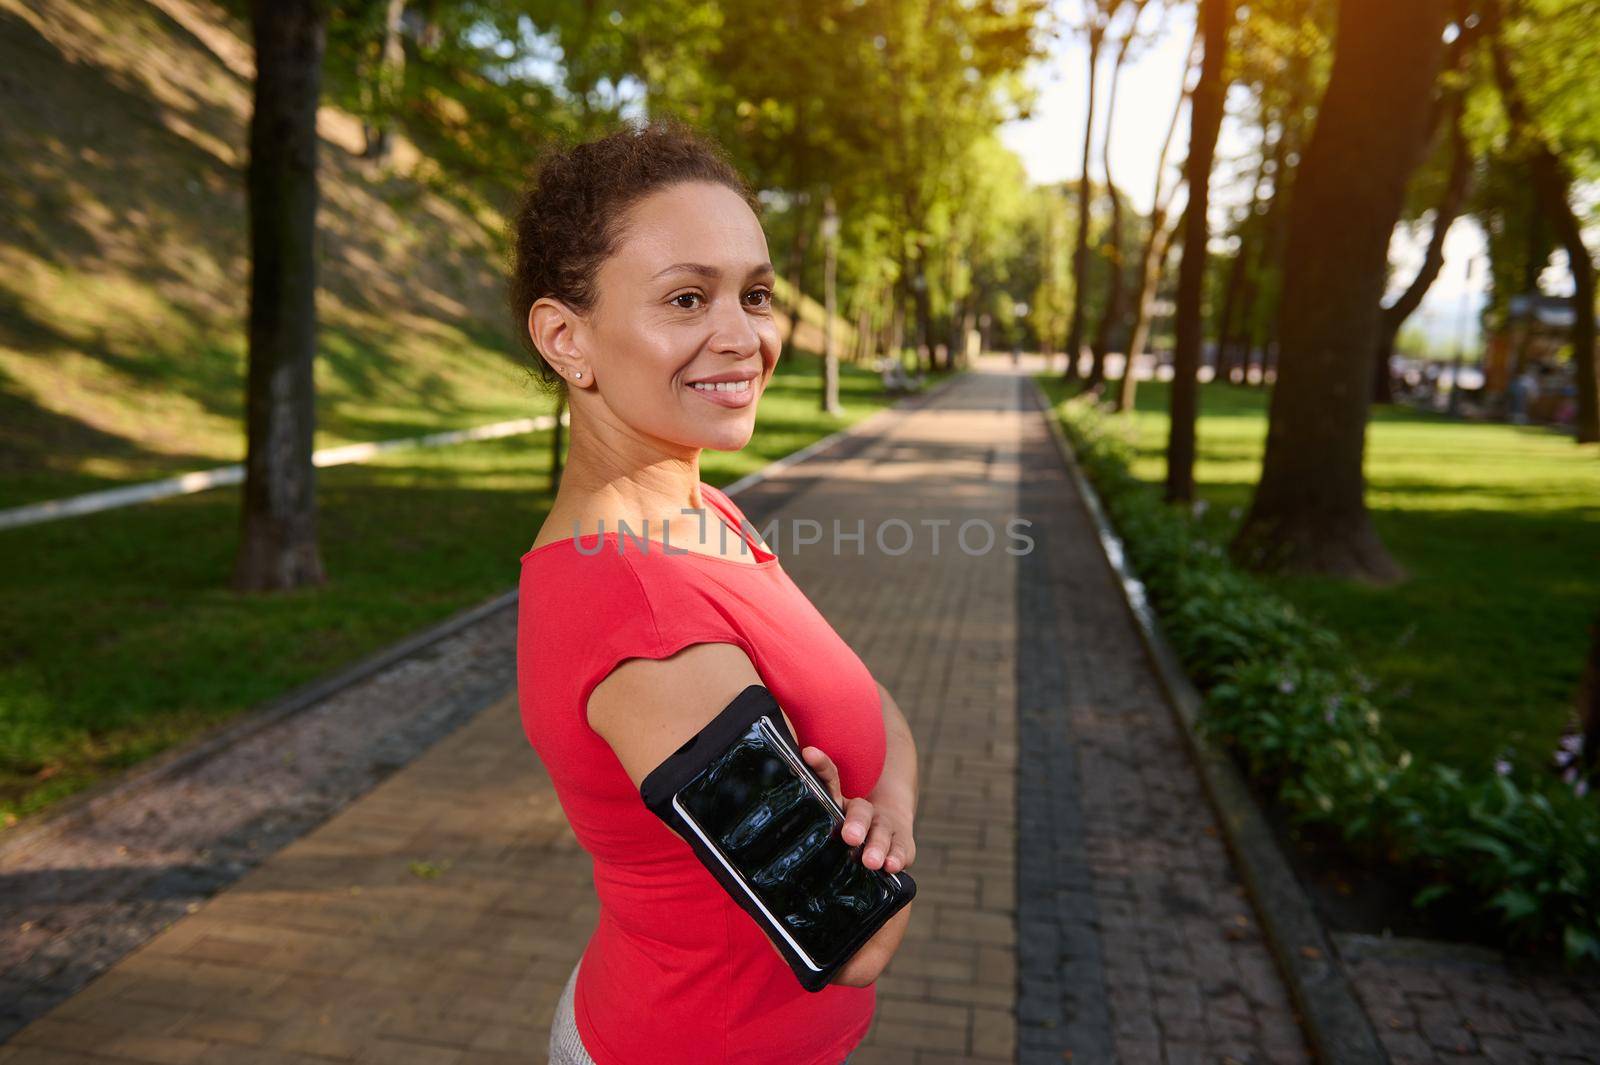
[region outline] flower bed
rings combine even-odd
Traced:
[[[1454,893],[1493,914],[1508,945],[1529,950],[1560,950],[1573,964],[1600,962],[1600,804],[1553,776],[1521,778],[1508,764],[1475,775],[1414,759],[1385,733],[1373,686],[1335,634],[1297,611],[1262,582],[1234,565],[1219,541],[1183,510],[1163,504],[1156,488],[1129,473],[1133,445],[1120,434],[1118,421],[1085,396],[1069,400],[1055,409],[1085,472],[1095,487],[1168,638],[1206,702],[1200,728],[1229,748],[1252,778],[1299,822],[1333,828],[1347,843],[1428,876],[1432,882],[1413,901],[1423,907]]]

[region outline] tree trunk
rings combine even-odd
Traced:
[[[1436,206],[1429,243],[1417,275],[1398,299],[1380,312],[1380,337],[1373,368],[1373,403],[1392,403],[1392,381],[1389,366],[1399,332],[1407,318],[1414,313],[1443,266],[1443,243],[1469,192],[1472,161],[1461,124],[1465,101],[1465,81],[1441,86],[1429,110],[1428,141],[1432,143],[1440,126],[1448,119],[1451,141],[1451,167],[1440,203]],[[1468,26],[1471,0],[1455,0],[1458,31],[1448,47],[1447,69],[1458,79],[1467,78],[1472,46],[1478,37],[1480,22]]]
[[[406,0],[387,0],[385,15],[385,31],[380,60],[376,69],[373,87],[373,113],[363,125],[365,140],[364,157],[378,164],[386,161],[391,151],[390,132],[404,81],[405,55],[401,33],[402,21]]]
[[[1274,204],[1278,202],[1278,188],[1283,183],[1287,161],[1291,116],[1287,110],[1280,117],[1271,155],[1272,195],[1261,207],[1255,240],[1249,245],[1250,257],[1245,267],[1243,289],[1240,294],[1237,316],[1240,329],[1234,334],[1240,345],[1238,351],[1239,384],[1247,386],[1251,384],[1250,374],[1260,342],[1258,301],[1264,274],[1272,267],[1269,258],[1273,242]],[[1259,204],[1260,181],[1251,202]]]
[[[905,340],[905,321],[906,293],[905,274],[902,272],[892,289],[892,310],[889,320],[889,354],[895,359],[903,363]]]
[[[438,17],[439,0],[418,0],[421,29],[418,35],[418,48],[425,54],[430,54],[438,50],[443,43],[443,30]]]
[[[1288,96],[1284,111],[1273,179],[1273,189],[1263,224],[1264,236],[1257,272],[1258,278],[1275,280],[1270,299],[1254,320],[1260,323],[1261,331],[1252,341],[1252,347],[1260,347],[1260,373],[1255,382],[1258,387],[1266,387],[1269,379],[1268,369],[1275,367],[1278,346],[1277,310],[1281,303],[1281,278],[1288,233],[1289,208],[1291,203],[1294,172],[1288,163],[1290,153],[1301,154],[1305,104],[1310,91],[1311,65],[1309,57],[1298,51],[1290,61],[1288,72]]]
[[[1489,32],[1496,80],[1511,129],[1514,148],[1524,156],[1538,197],[1567,255],[1574,283],[1572,343],[1576,372],[1577,404],[1577,443],[1600,442],[1600,386],[1597,381],[1595,302],[1596,282],[1594,262],[1582,236],[1582,222],[1573,210],[1571,199],[1572,177],[1569,169],[1537,126],[1515,83],[1503,34],[1499,0],[1485,0],[1484,9]]]
[[[1124,273],[1126,266],[1123,256],[1124,241],[1122,211],[1110,163],[1112,136],[1120,74],[1137,31],[1139,19],[1149,0],[1136,0],[1127,32],[1120,43],[1114,63],[1107,103],[1105,129],[1102,144],[1102,165],[1106,190],[1110,200],[1109,258],[1110,276],[1106,301],[1092,344],[1092,361],[1088,387],[1097,389],[1105,379],[1105,362],[1116,330],[1122,323],[1125,315],[1124,300]]]
[[[824,308],[821,411],[833,417],[843,413],[839,398],[839,366],[835,338],[836,297],[835,280],[837,237],[837,215],[831,194],[825,202],[824,214],[828,227],[824,233]]]
[[[787,278],[792,294],[788,311],[788,323],[783,332],[782,344],[787,348],[799,325],[804,299],[802,274],[810,235],[808,212],[804,208],[808,194],[799,191],[796,195],[796,228],[791,241],[787,265]]]
[[[1072,311],[1065,351],[1067,358],[1062,380],[1075,380],[1085,332],[1084,313],[1088,266],[1088,243],[1091,193],[1090,160],[1095,109],[1097,64],[1105,29],[1092,21],[1089,32],[1089,52],[1087,110],[1082,155],[1082,166],[1078,197],[1077,228],[1073,261],[1074,290]]]
[[[925,270],[926,249],[920,243],[916,249],[912,286],[914,301],[917,358],[919,368],[931,373],[935,370],[933,358],[933,330],[931,300]]]
[[[1260,198],[1265,173],[1259,175],[1252,196],[1251,218],[1257,220],[1248,244],[1242,243],[1240,253],[1248,255],[1243,270],[1243,286],[1238,298],[1236,317],[1238,328],[1229,327],[1236,345],[1233,364],[1239,369],[1238,384],[1248,386],[1257,344],[1258,299],[1263,273],[1268,267],[1265,261],[1266,247],[1270,239],[1272,199],[1262,204]],[[1269,164],[1264,154],[1264,166],[1270,165],[1274,183],[1274,196],[1286,165],[1289,115],[1280,113]]]
[[[1133,409],[1136,397],[1135,362],[1142,354],[1148,338],[1152,309],[1151,305],[1166,255],[1170,232],[1165,225],[1172,196],[1162,197],[1168,155],[1184,102],[1189,98],[1188,75],[1199,40],[1198,27],[1189,51],[1180,93],[1158,156],[1148,233],[1141,260],[1137,288],[1133,301],[1134,317],[1126,352],[1123,372],[1113,409],[1119,412]]]
[[[251,258],[250,299],[248,317],[247,453],[240,544],[231,581],[241,591],[297,588],[326,581],[317,543],[315,473],[312,457],[315,420],[314,371],[317,332],[316,313],[317,110],[326,30],[327,7],[319,0],[255,0],[251,9],[257,71],[249,136],[250,156],[247,177]]]
[[[1242,307],[1253,247],[1251,237],[1268,168],[1275,153],[1267,148],[1270,135],[1270,113],[1263,103],[1261,116],[1262,138],[1261,158],[1254,178],[1246,212],[1238,227],[1239,246],[1230,264],[1224,291],[1223,303],[1216,330],[1217,352],[1215,380],[1233,382],[1235,365],[1243,369],[1246,359],[1241,356],[1236,359],[1235,328]]]
[[[1389,366],[1399,332],[1405,322],[1417,309],[1441,271],[1444,261],[1443,247],[1448,231],[1459,214],[1469,193],[1473,159],[1460,121],[1465,98],[1458,91],[1452,113],[1452,162],[1447,184],[1435,209],[1432,230],[1423,261],[1413,281],[1394,303],[1383,308],[1380,317],[1379,342],[1374,363],[1373,403],[1392,403],[1392,382]]]
[[[1151,230],[1144,249],[1134,321],[1126,353],[1123,374],[1119,384],[1114,411],[1124,411],[1133,409],[1136,399],[1135,361],[1143,354],[1149,335],[1152,318],[1152,304],[1168,252],[1173,231],[1166,218],[1167,205],[1163,204],[1153,210],[1150,220]]]
[[[1342,0],[1339,10],[1335,58],[1314,132],[1296,177],[1279,317],[1280,348],[1261,478],[1234,546],[1237,557],[1252,567],[1323,573],[1386,582],[1404,576],[1378,537],[1365,505],[1363,464],[1371,369],[1390,238],[1400,212],[1407,180],[1425,153],[1431,90],[1439,69],[1446,11],[1442,0]]]
[[[1201,0],[1199,14],[1204,52],[1199,80],[1192,95],[1191,132],[1185,175],[1189,198],[1184,221],[1184,244],[1180,263],[1175,315],[1176,333],[1164,497],[1167,502],[1188,504],[1192,500],[1198,394],[1197,375],[1202,336],[1202,293],[1207,252],[1209,183],[1226,91],[1224,64],[1230,25],[1233,20],[1234,0]]]
[[[1216,365],[1213,381],[1233,381],[1233,349],[1231,344],[1235,315],[1242,293],[1250,248],[1247,235],[1241,232],[1239,247],[1230,262],[1224,289],[1222,305],[1216,328]]]

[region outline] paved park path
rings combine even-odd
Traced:
[[[1000,359],[739,494],[738,499],[794,577],[896,697],[912,722],[921,757],[917,910],[902,949],[879,984],[879,1013],[853,1065],[945,1065],[958,1062],[1296,1063],[1307,1059],[1300,1031],[1175,725],[1027,382]],[[295,719],[303,774],[372,756],[371,746],[330,751],[329,735],[364,735],[409,715],[410,738],[385,750],[402,767],[380,780],[349,770],[337,793],[285,817],[278,795],[264,862],[240,861],[176,910],[147,885],[86,905],[46,905],[79,866],[102,888],[144,815],[106,816],[77,836],[0,867],[0,882],[33,886],[33,904],[57,936],[0,975],[36,998],[0,1050],[0,1065],[127,1063],[478,1065],[542,1062],[554,1002],[596,919],[588,856],[576,846],[542,768],[520,731],[511,670],[515,611],[496,610],[449,643],[391,669]],[[1360,991],[1400,1060],[1469,1050],[1443,1016],[1454,1008],[1457,1029],[1488,1012],[1451,995],[1446,981],[1362,962]],[[219,764],[214,779],[190,777],[176,805],[220,815],[263,790]],[[72,984],[59,975],[99,944],[116,956]],[[1561,1021],[1527,1006],[1515,1023],[1587,1024],[1578,1001]],[[245,826],[257,837],[269,814],[252,812]],[[251,743],[283,745],[280,732],[264,732]],[[793,540],[805,521],[819,542]]]
[[[1293,1062],[1305,1059],[1300,1033],[1172,721],[1025,379],[995,365],[740,494],[740,505],[769,535],[788,570],[897,698],[917,734],[921,760],[917,910],[903,947],[881,982],[879,1015],[853,1061],[861,1065],[944,1065],[956,1062]],[[2,1065],[128,1062],[510,1064],[542,1061],[553,1004],[596,919],[587,855],[576,846],[538,760],[524,740],[510,689],[386,779],[157,934],[0,1046]],[[820,543],[789,543],[801,519],[820,523]],[[834,523],[864,538],[831,546]],[[1033,549],[1007,533],[1016,518]]]

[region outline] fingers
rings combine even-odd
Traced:
[[[801,751],[803,759],[828,789],[834,800],[845,812],[845,822],[841,828],[841,837],[848,846],[863,845],[861,860],[868,868],[898,872],[909,866],[915,859],[915,846],[907,833],[896,833],[876,816],[873,804],[863,796],[846,801],[841,790],[837,765],[818,747],[806,746]]]
[[[906,837],[897,835],[890,847],[888,856],[884,862],[883,869],[887,872],[894,873],[902,871],[914,861],[915,853],[915,846],[913,841]]]
[[[828,755],[819,748],[812,746],[802,748],[801,754],[808,765],[828,789],[835,802],[842,807],[844,803],[837,767]]]
[[[904,870],[915,858],[915,845],[907,833],[895,831],[880,818],[875,817],[862,854],[863,864],[870,868],[879,869],[892,873]]]
[[[886,856],[890,854],[894,835],[881,819],[874,818],[872,827],[867,837],[862,856],[863,864],[872,869],[881,868],[885,863]]]
[[[873,807],[870,801],[860,797],[855,797],[845,807],[846,820],[841,829],[841,836],[846,843],[852,847],[863,842],[867,838],[873,822]]]

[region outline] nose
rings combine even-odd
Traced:
[[[712,324],[713,328],[710,346],[713,351],[747,357],[757,354],[760,349],[760,336],[755,329],[750,317],[744,308],[728,301],[720,301],[721,305],[713,310]]]

